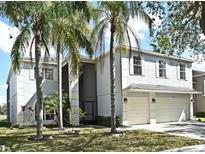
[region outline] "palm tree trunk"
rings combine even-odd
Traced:
[[[62,105],[62,52],[60,50],[60,43],[58,43],[57,48],[57,53],[58,69],[58,97],[59,107],[58,106],[59,113],[59,118],[58,116],[59,120],[59,129],[62,130],[63,128],[63,120]]]
[[[115,55],[113,45],[114,47],[114,39],[115,27],[111,22],[111,29],[110,46],[110,82],[111,98],[111,133],[115,133],[116,131],[116,121],[115,104]]]
[[[35,39],[35,70],[36,83],[37,99],[37,139],[42,139],[43,137],[43,111],[42,94],[42,81],[43,77],[42,74],[41,59],[41,55],[40,32],[39,30],[36,30]]]

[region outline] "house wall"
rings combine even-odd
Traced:
[[[36,82],[34,76],[34,69],[35,65],[28,62],[21,62],[20,69],[20,73],[16,74],[13,72],[10,79],[9,84],[11,88],[10,89],[10,96],[11,106],[10,104],[11,111],[10,115],[11,123],[16,124],[26,124],[30,125],[35,123],[35,112],[36,92]],[[52,91],[57,90],[57,70],[56,65],[43,65],[43,67],[49,68],[53,68],[54,76],[53,74],[54,79],[52,80],[45,80],[44,78],[42,86],[43,88],[43,96],[49,95],[48,94]],[[22,111],[22,106],[23,106],[25,105],[27,106],[25,112]],[[31,107],[33,111],[32,111],[27,108]]]
[[[127,88],[130,84],[134,83],[141,84],[145,84],[164,85],[168,86],[177,87],[192,88],[192,74],[191,63],[181,61],[172,59],[169,59],[165,57],[159,57],[151,55],[141,54],[142,60],[142,69],[143,74],[141,75],[133,75],[129,69],[133,69],[133,63],[132,65],[133,57],[133,56],[137,54],[138,53],[132,53],[132,55],[130,61],[130,65],[129,62],[128,54],[122,56],[122,88]],[[163,78],[157,77],[157,73],[158,69],[157,66],[157,62],[160,60],[165,60],[166,62],[166,68],[167,78]],[[179,79],[179,64],[181,63],[185,64],[186,68],[186,80],[183,80]]]
[[[111,116],[111,112],[110,95],[110,63],[109,56],[107,56],[101,60],[98,60],[96,63],[97,75],[97,97],[98,111],[98,115],[101,116]],[[121,67],[120,62],[121,64],[120,57],[120,53],[118,52],[116,53],[115,62],[115,73],[116,71],[115,80],[116,82],[115,89],[116,87],[115,96],[116,115],[118,116],[122,116],[122,111],[123,103],[122,105],[121,84],[121,75],[120,71]]]
[[[10,86],[8,82],[7,93],[7,120],[10,124],[10,95],[9,90],[10,92]]]
[[[12,123],[16,122],[16,117],[17,113],[16,110],[17,94],[17,75],[13,73],[12,72],[9,82],[10,87],[9,90],[9,101],[10,107],[9,107],[10,109],[10,113],[9,111],[10,115],[10,122]]]
[[[193,78],[196,83],[194,85],[194,89],[200,92],[202,92],[202,94],[200,94],[194,95],[194,115],[197,112],[205,112],[205,93],[204,88],[205,84],[204,86],[205,82],[204,84],[205,78],[205,76],[201,76],[199,77],[195,77]]]

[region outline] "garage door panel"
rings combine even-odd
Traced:
[[[156,116],[157,122],[164,122],[181,121],[188,120],[189,107],[188,102],[188,96],[186,95],[177,95],[177,97],[174,96],[176,95],[164,95],[168,97],[167,98],[161,95],[157,98],[156,107]],[[158,94],[157,96],[159,96]]]
[[[145,124],[149,122],[148,114],[149,116],[148,108],[149,110],[148,102],[148,98],[146,97],[128,97],[128,102],[126,106],[127,111],[126,114],[127,112],[127,117],[128,123],[129,125],[140,124]]]

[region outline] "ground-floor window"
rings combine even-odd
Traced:
[[[43,115],[43,119],[44,121],[47,120],[55,120],[55,111],[53,110],[48,110],[44,109]],[[37,120],[37,105],[35,105],[35,120]]]
[[[45,111],[44,109],[44,115],[43,120],[54,120],[55,116],[55,112],[53,110],[49,111]]]

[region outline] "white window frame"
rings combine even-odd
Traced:
[[[166,66],[166,61],[165,60],[160,60],[158,61],[159,65],[158,63],[159,67],[158,66],[159,70],[158,68],[159,76],[161,78],[166,78],[167,77]],[[165,72],[164,76],[160,76],[160,70],[166,71]],[[160,61],[162,61],[164,63],[164,67],[160,67]]]
[[[47,80],[54,80],[54,70],[51,68],[43,68],[43,78]],[[46,70],[51,71],[52,71],[52,78],[46,78]]]
[[[143,74],[142,70],[143,72],[142,67],[142,61],[141,57],[140,59],[137,59],[137,56],[133,56],[133,74],[135,75],[142,75]],[[137,67],[141,69],[140,72],[141,70],[140,74],[139,74],[136,72],[135,71],[135,67]],[[141,62],[139,63],[134,63],[138,61],[139,60]]]
[[[51,112],[46,112],[46,110],[44,110],[43,115],[43,121],[54,120],[55,120],[55,111]],[[53,119],[47,119],[46,116],[49,115],[53,115]]]
[[[179,79],[182,80],[186,80],[186,65],[184,64],[179,64]],[[183,77],[185,78],[181,78],[181,73],[184,73]],[[181,66],[184,66],[184,70],[181,70]]]

